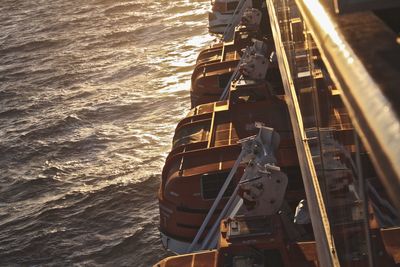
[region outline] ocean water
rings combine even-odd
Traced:
[[[90,0],[86,1],[42,0],[1,0],[0,10],[0,266],[150,266],[169,254],[161,247],[158,230],[158,206],[156,196],[164,160],[170,147],[175,125],[190,108],[189,94],[190,76],[198,52],[215,38],[207,34],[207,12],[210,0]]]

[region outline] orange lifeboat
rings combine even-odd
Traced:
[[[228,84],[232,75],[238,66],[243,53],[242,50],[247,47],[253,44],[253,39],[263,39],[264,35],[260,34],[258,26],[257,22],[239,25],[235,29],[232,41],[219,43],[214,45],[209,48],[202,51],[197,58],[196,65],[192,74],[191,83],[191,101],[192,107],[202,104],[218,101],[221,94]],[[269,43],[269,53],[273,50],[272,39]],[[259,10],[253,10],[253,12],[261,16]],[[253,14],[249,11],[250,14],[249,17]]]
[[[279,165],[288,175],[291,180],[292,192],[298,192],[297,187],[302,188],[301,176],[298,166],[298,160],[286,104],[280,96],[272,95],[266,81],[247,81],[243,80],[232,86],[228,100],[204,104],[192,109],[186,117],[177,126],[173,140],[172,150],[168,156],[162,174],[162,181],[158,195],[160,210],[160,228],[163,244],[169,249],[179,253],[183,253],[195,236],[208,211],[241,151],[239,140],[256,134],[258,130],[255,126],[256,121],[274,129],[281,135],[281,143],[276,153]],[[237,173],[226,193],[225,198],[230,195],[241,175],[242,167]],[[295,195],[292,203],[297,203],[303,196]],[[223,208],[223,200],[219,208]]]

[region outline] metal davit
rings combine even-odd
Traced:
[[[276,48],[277,57],[284,85],[305,187],[317,248],[319,262],[321,266],[392,266],[394,263],[384,262],[379,244],[383,242],[385,246],[389,243],[388,232],[398,237],[400,198],[400,151],[399,92],[400,78],[399,63],[395,60],[400,54],[400,48],[396,41],[396,34],[373,11],[367,11],[343,15],[336,15],[328,3],[316,0],[266,0]],[[400,259],[393,248],[392,253],[395,264],[399,263]]]

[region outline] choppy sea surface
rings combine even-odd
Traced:
[[[176,123],[189,110],[189,95],[190,75],[198,52],[214,39],[207,34],[207,12],[210,0],[91,0],[85,1],[69,0],[1,0],[0,10],[0,266],[150,266],[167,255],[159,242],[157,192],[162,166],[171,144],[171,140]]]

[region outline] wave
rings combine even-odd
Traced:
[[[2,253],[2,259],[15,264],[23,264],[32,263],[40,265],[50,263],[64,265],[68,262],[85,262],[91,259],[98,264],[122,263],[123,262],[133,264],[140,262],[138,266],[149,266],[151,262],[143,260],[143,256],[151,257],[148,246],[159,245],[158,233],[154,230],[158,222],[157,202],[154,193],[157,189],[157,181],[160,176],[153,176],[145,181],[135,184],[120,184],[107,186],[98,190],[85,192],[74,190],[60,198],[46,203],[40,211],[36,211],[37,215],[33,216],[26,216],[19,220],[13,220],[14,225],[10,228],[11,224],[0,224],[0,253]],[[48,250],[52,247],[56,247],[66,249],[72,247],[76,248],[68,255],[59,249]],[[9,245],[14,242],[13,249],[7,252],[3,250],[5,245]],[[47,247],[47,257],[40,257]],[[24,238],[14,238],[16,233]],[[91,229],[89,236],[86,229]],[[38,180],[30,183],[36,184]],[[3,237],[6,233],[8,238]],[[158,251],[162,253],[160,247]],[[104,242],[103,238],[108,240]]]
[[[127,4],[119,5],[115,5],[111,7],[105,9],[104,12],[106,16],[115,15],[119,15],[122,13],[136,12],[141,9],[142,9],[143,5],[143,3],[125,3]]]
[[[42,138],[54,135],[63,134],[71,130],[84,126],[87,123],[75,115],[70,115],[58,120],[50,125],[46,122],[32,130],[21,136],[22,140],[33,139]]]
[[[47,39],[43,40],[34,40],[25,42],[21,44],[14,45],[8,46],[4,46],[0,47],[0,55],[3,54],[17,53],[26,52],[36,52],[40,50],[49,50],[47,49],[58,47],[62,45],[66,40],[56,40]]]
[[[6,187],[2,188],[0,192],[0,201],[4,203],[11,203],[25,200],[29,199],[33,199],[38,196],[47,192],[55,192],[56,190],[64,185],[64,182],[54,179],[50,176],[45,178],[37,178],[26,180],[18,180],[11,184]]]
[[[20,116],[28,114],[27,113],[25,109],[13,108],[11,108],[11,109],[3,111],[0,111],[0,119],[3,118],[10,118]]]
[[[5,0],[0,9],[0,22],[3,26],[0,38],[0,266],[46,266],[85,265],[150,266],[168,254],[164,251],[159,240],[158,225],[157,193],[163,161],[170,147],[170,141],[176,123],[189,108],[187,84],[190,80],[190,69],[196,59],[195,52],[207,43],[208,37],[196,39],[192,35],[205,35],[206,7],[210,6],[208,0],[189,1],[95,0],[83,3],[78,1],[46,0],[37,2]]]

